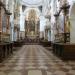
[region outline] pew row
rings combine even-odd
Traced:
[[[13,43],[0,43],[0,62],[6,58],[13,53]]]
[[[51,47],[51,41],[40,41],[40,44],[44,46],[45,47]]]
[[[75,59],[75,44],[69,43],[52,43],[53,53],[59,57],[63,59]]]
[[[13,44],[14,47],[20,47],[26,43],[22,40],[20,41],[14,41]]]

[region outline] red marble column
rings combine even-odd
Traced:
[[[1,6],[0,9],[0,34],[2,31],[2,15]]]
[[[0,40],[1,42],[1,38],[2,30],[2,15],[1,6],[0,9]]]
[[[9,29],[10,23],[9,19],[10,21],[10,16],[7,15],[7,24],[6,29],[6,33],[9,34]]]

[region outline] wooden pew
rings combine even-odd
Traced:
[[[13,46],[16,47],[21,47],[23,45],[18,41],[14,41],[14,42]]]
[[[13,43],[0,43],[0,62],[9,56],[13,53]]]
[[[51,41],[40,41],[40,44],[44,46],[45,47],[50,47],[51,45]]]
[[[75,59],[75,44],[70,43],[66,44],[68,43],[53,43],[52,45],[53,49],[53,53],[57,55],[59,57],[63,59]]]
[[[6,55],[2,52],[6,52],[4,50],[4,44],[0,44],[0,62],[4,59],[2,58]]]

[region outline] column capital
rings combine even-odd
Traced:
[[[63,4],[60,8],[62,11],[63,9],[63,12],[65,15],[69,13],[69,11],[70,5],[67,3]]]

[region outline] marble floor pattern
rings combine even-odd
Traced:
[[[1,63],[0,64],[0,75],[75,75],[75,61],[64,61],[55,56],[52,52],[43,47],[39,45],[24,45],[24,46],[20,48],[15,52],[14,52],[12,56],[11,56],[7,59]]]

